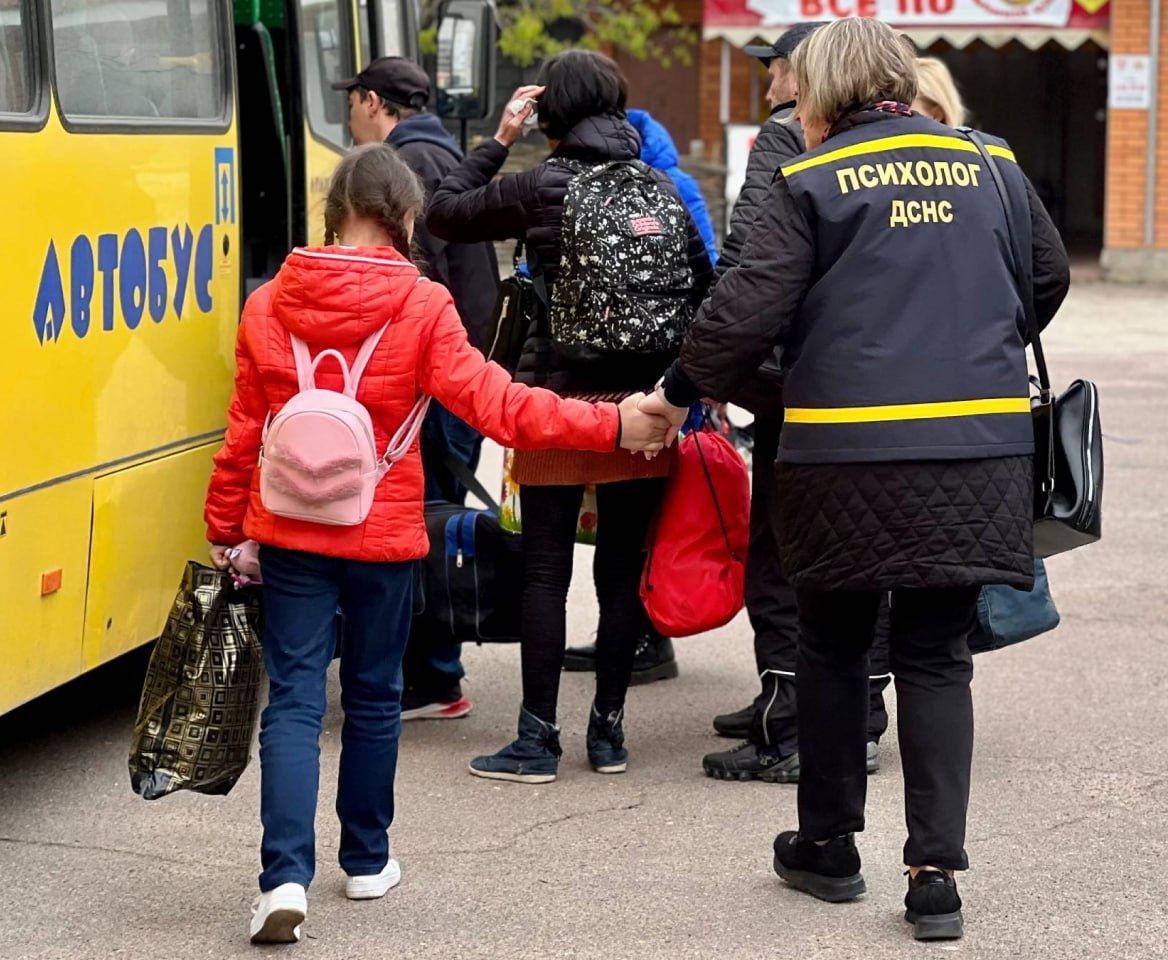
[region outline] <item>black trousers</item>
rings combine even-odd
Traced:
[[[523,703],[527,710],[546,722],[554,723],[566,642],[566,602],[572,574],[577,519],[584,492],[584,486],[520,486],[525,578],[521,640]],[[597,540],[594,557],[594,577],[600,611],[597,636],[596,707],[604,715],[623,708],[638,642],[652,631],[640,599],[639,588],[648,531],[665,491],[665,479],[648,479],[597,485]]]
[[[964,847],[973,744],[972,663],[967,641],[976,623],[979,587],[893,591],[890,612],[890,654],[897,692],[898,731],[904,778],[908,840],[903,851],[905,864],[963,870],[969,866]],[[865,743],[868,718],[868,660],[881,594],[802,591],[798,594],[802,640],[797,670],[800,765],[798,804],[800,832],[812,840],[824,840],[863,829],[866,792]]]
[[[754,634],[755,657],[762,688],[756,698],[750,738],[757,746],[771,748],[785,755],[797,750],[797,711],[795,678],[799,633],[798,613],[795,590],[784,577],[779,558],[773,506],[776,464],[783,420],[757,417],[754,426],[750,543],[745,574],[745,603]],[[868,740],[878,741],[887,730],[888,718],[882,694],[890,679],[887,657],[887,610],[883,610],[872,652]]]

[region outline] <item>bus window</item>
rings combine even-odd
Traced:
[[[372,24],[370,14],[369,0],[360,0],[359,5],[358,37],[360,49],[360,61],[357,69],[362,69],[370,63],[373,58],[371,52]]]
[[[29,12],[23,0],[0,0],[0,114],[24,115],[32,111],[34,104],[34,91],[32,61],[32,35],[29,26]]]
[[[299,0],[299,23],[303,69],[304,94],[308,124],[313,134],[327,143],[343,148],[348,147],[350,142],[347,121],[348,108],[344,94],[332,89],[331,82],[353,75],[355,71],[351,68],[352,52],[346,53],[341,7],[338,0]]]
[[[130,118],[139,121],[222,121],[225,117],[226,87],[217,20],[211,0],[52,0],[52,23],[57,93],[61,109],[67,118]]]
[[[417,34],[415,0],[371,0],[376,6],[374,19],[377,27],[377,37],[376,44],[377,56],[400,56],[419,61],[419,53],[417,45]]]

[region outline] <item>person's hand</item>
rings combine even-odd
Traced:
[[[210,550],[210,558],[212,563],[217,569],[226,570],[230,565],[229,553],[234,548],[222,545],[213,545]]]
[[[664,448],[666,435],[670,427],[669,421],[664,418],[642,411],[639,405],[645,401],[645,394],[637,393],[626,398],[618,405],[621,421],[621,448],[635,452],[644,452],[649,460]]]
[[[230,566],[245,582],[259,582],[261,578],[261,573],[258,542],[252,540],[247,540],[230,553]]]
[[[510,148],[521,138],[524,132],[524,123],[532,114],[535,109],[534,101],[543,94],[545,87],[541,86],[527,85],[516,90],[504,111],[494,138],[505,147]],[[518,102],[522,104],[522,109],[516,111],[511,108]]]
[[[676,407],[669,403],[665,397],[663,386],[660,382],[655,389],[654,393],[643,398],[638,408],[643,412],[666,420],[669,425],[665,440],[665,446],[671,446],[676,438],[689,413],[689,407]]]

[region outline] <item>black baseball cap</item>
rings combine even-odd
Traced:
[[[782,34],[772,45],[752,45],[744,47],[744,52],[748,55],[761,60],[768,66],[774,59],[788,59],[797,46],[813,32],[821,26],[826,25],[825,21],[799,23]]]
[[[360,87],[376,93],[385,100],[398,105],[415,109],[423,109],[430,98],[431,86],[429,77],[423,68],[413,61],[402,57],[383,57],[373,61],[355,77],[334,82],[330,85],[336,90],[347,91]]]

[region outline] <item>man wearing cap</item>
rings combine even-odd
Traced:
[[[714,718],[717,733],[745,741],[739,748],[703,757],[704,772],[719,779],[795,783],[799,777],[795,668],[798,640],[798,618],[794,591],[782,574],[769,501],[783,420],[782,385],[778,356],[767,361],[741,395],[731,399],[755,413],[751,523],[751,538],[746,571],[746,606],[755,636],[755,655],[762,688],[755,701],[744,709]],[[739,264],[752,224],[766,200],[779,167],[806,150],[801,126],[790,118],[796,106],[796,80],[788,59],[797,46],[823,23],[807,21],[788,29],[772,44],[745,47],[745,52],[763,61],[772,79],[766,97],[773,111],[760,130],[751,151],[744,182],[731,216],[730,230],[715,270],[716,280]],[[887,667],[880,678],[874,678],[869,724],[869,772],[877,768],[875,744],[888,725],[881,692],[888,682]],[[878,660],[880,650],[888,647],[873,646],[873,664]]]
[[[428,200],[443,178],[461,163],[464,153],[436,116],[425,111],[432,90],[428,74],[411,59],[386,56],[373,61],[355,77],[332,83],[333,88],[347,92],[349,103],[349,127],[356,144],[384,142],[395,148],[409,167],[420,177]],[[448,287],[472,344],[480,347],[494,307],[499,275],[493,246],[488,243],[458,244],[436,239],[420,220],[413,236],[421,251],[421,268],[427,277]],[[460,646],[436,646],[419,637],[407,650],[404,667],[405,688],[402,703],[402,719],[453,719],[470,713],[471,703],[461,692]],[[476,431],[437,404],[432,404],[422,434],[422,450],[426,479],[426,498],[463,503],[467,489],[444,461],[452,459],[466,466],[473,475],[478,462],[482,439]]]

